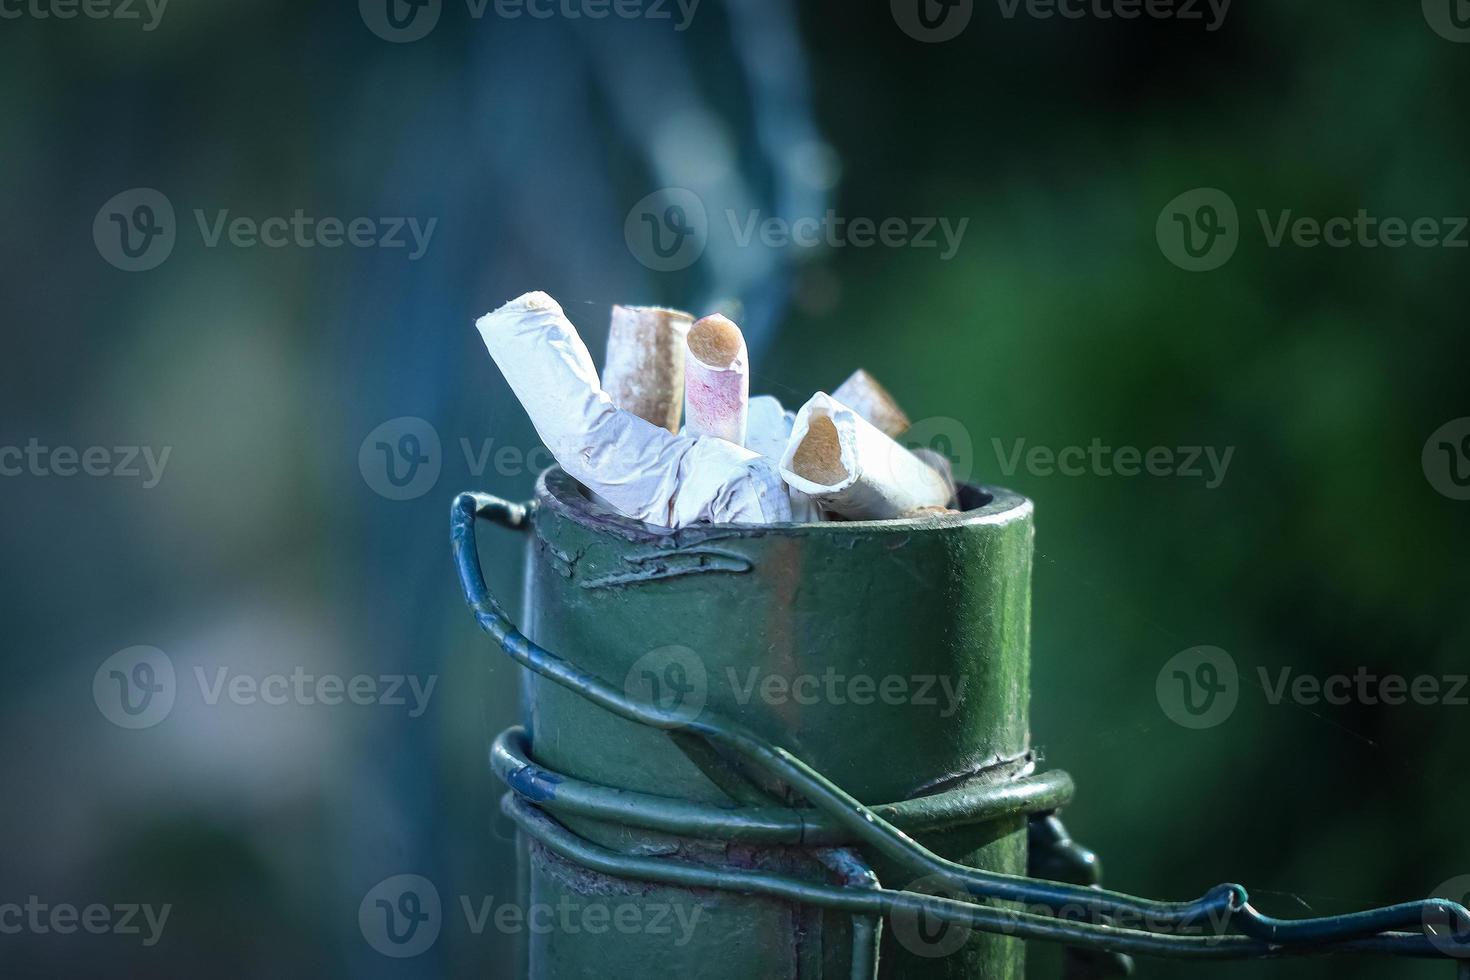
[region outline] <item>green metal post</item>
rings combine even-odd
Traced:
[[[1032,523],[1030,502],[1006,491],[965,489],[965,514],[921,520],[753,527],[705,526],[667,532],[629,521],[595,504],[558,469],[538,482],[523,629],[535,642],[634,694],[694,713],[707,707],[784,747],[867,804],[889,803],[1013,779],[1030,771],[1027,714]],[[865,926],[848,914],[731,892],[699,891],[625,881],[588,871],[532,845],[530,905],[564,910],[531,934],[530,971],[539,980],[586,976],[685,975],[733,980],[849,976]],[[782,787],[747,783],[743,774],[665,733],[618,718],[572,691],[527,672],[522,690],[530,755],[538,765],[569,778],[657,797],[721,806],[781,801]],[[557,814],[582,837],[622,853],[777,871],[827,883],[848,883],[812,845],[732,842],[642,829],[621,821]],[[879,958],[882,976],[1020,980],[1024,946],[1013,937],[975,934],[957,951],[955,933],[931,933],[920,916],[885,929]],[[1020,875],[1026,871],[1026,814],[1020,811],[971,824],[961,811],[941,828],[915,834],[931,850],[981,869]],[[885,888],[924,888],[912,875],[865,855]],[[597,922],[622,916],[624,929],[586,930],[589,913]]]

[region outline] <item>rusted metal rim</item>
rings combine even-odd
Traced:
[[[852,836],[823,813],[809,808],[718,806],[630,791],[572,778],[543,767],[531,759],[523,727],[513,727],[499,734],[490,748],[490,763],[495,774],[529,802],[558,814],[585,817],[644,829],[715,840],[831,846],[854,843]],[[870,808],[885,820],[909,833],[934,831],[1055,810],[1069,803],[1075,789],[1070,775],[1060,770],[1035,775],[1013,764],[982,773],[942,792]]]

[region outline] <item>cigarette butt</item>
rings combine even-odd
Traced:
[[[748,404],[748,418],[746,448],[778,464],[785,452],[795,420],[795,413],[785,409],[777,398],[767,395],[751,397]],[[824,519],[819,505],[804,492],[787,486],[792,514],[791,519],[798,522],[818,522]]]
[[[682,311],[653,307],[635,307],[616,305],[612,309],[606,356],[600,383],[617,407],[674,433],[679,432],[684,396],[684,374],[686,339],[694,318]]]
[[[714,314],[696,321],[687,334],[685,372],[685,401],[686,433],[696,436],[714,436],[743,447],[746,441],[749,392],[749,368],[746,344],[738,325],[722,315]]]
[[[944,507],[952,494],[943,476],[854,411],[820,391],[798,411],[791,436],[779,470],[788,483],[842,516],[854,519],[889,519],[926,507]]]
[[[833,392],[831,397],[841,404],[847,406],[887,436],[893,439],[911,427],[910,420],[888,391],[871,375],[863,369],[858,369]]]
[[[744,448],[717,440],[678,436],[614,405],[600,383],[586,346],[555,300],[545,293],[532,291],[476,321],[486,347],[530,417],[543,443],[566,472],[627,517],[670,528],[698,521],[764,523],[790,520],[790,504],[775,465]]]

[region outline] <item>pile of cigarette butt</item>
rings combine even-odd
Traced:
[[[948,511],[954,504],[955,486],[944,456],[921,449],[910,451],[895,440],[910,424],[891,396],[865,371],[858,370],[830,395],[819,391],[796,412],[787,411],[774,396],[749,396],[750,364],[744,337],[736,324],[718,313],[695,321],[689,314],[664,308],[614,306],[604,369],[599,379],[587,347],[559,304],[544,292],[530,292],[481,317],[476,323],[490,354],[528,414],[544,445],[563,469],[602,502],[629,518],[672,529],[700,522],[755,524],[920,517]]]

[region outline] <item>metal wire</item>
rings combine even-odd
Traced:
[[[581,840],[525,801],[508,794],[504,809],[525,831],[562,856],[605,873],[697,887],[713,887],[773,896],[871,915],[922,911],[982,930],[1088,948],[1147,955],[1221,959],[1349,952],[1424,957],[1470,956],[1470,912],[1454,901],[1431,899],[1344,915],[1298,920],[1276,919],[1254,910],[1243,885],[1223,883],[1191,902],[1162,902],[1110,891],[983,871],[938,856],[794,756],[747,729],[706,709],[696,719],[634,699],[599,677],[537,645],[519,632],[487,589],[477,553],[475,521],[482,518],[512,529],[526,528],[530,509],[486,494],[465,493],[451,507],[451,539],[463,591],[477,622],[516,662],[623,718],[686,737],[692,735],[786,783],[854,841],[918,875],[930,875],[974,898],[1020,903],[1040,912],[1018,912],[957,900],[893,890],[827,886],[740,869],[703,867],[666,859],[636,858],[611,852]],[[1456,938],[1434,942],[1418,929],[1430,922],[1449,922]],[[1123,928],[1117,922],[1146,922],[1145,929]],[[1085,911],[1090,922],[1059,917]]]

